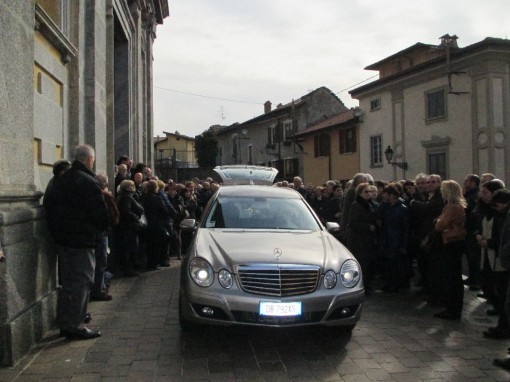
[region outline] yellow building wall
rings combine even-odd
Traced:
[[[357,150],[355,153],[339,154],[339,130],[330,131],[331,153],[331,157],[314,157],[314,135],[305,138],[304,145],[304,152],[308,154],[303,155],[303,179],[305,184],[321,185],[330,179],[330,166],[331,168],[331,180],[339,180],[350,179],[358,172],[360,167],[359,162],[359,135],[357,130]]]
[[[158,150],[163,150],[163,158],[170,158],[173,154],[174,148],[176,152],[176,157],[179,161],[184,162],[192,163],[196,162],[195,154],[194,141],[183,137],[168,136],[167,139],[156,143],[155,148],[156,146],[155,156],[156,160],[160,159],[161,154]]]
[[[341,154],[339,152],[339,130],[333,131],[331,135],[332,155],[331,167],[332,169],[332,180],[340,180],[351,179],[356,173],[360,172],[359,129],[356,129],[356,141],[357,145],[356,152]]]

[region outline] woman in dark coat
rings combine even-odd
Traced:
[[[189,219],[198,219],[200,215],[200,210],[195,196],[192,187],[187,186],[180,191],[180,195],[183,200],[184,209],[187,211]],[[181,252],[186,253],[192,239],[193,233],[192,231],[181,231]]]
[[[144,212],[143,207],[135,200],[133,196],[136,191],[135,183],[130,180],[123,180],[119,186],[119,192],[117,198],[117,205],[119,212],[119,224],[115,227],[114,234],[117,252],[116,256],[117,262],[121,272],[124,276],[136,276],[140,274],[134,268],[134,263],[139,254],[139,239],[137,229],[137,225],[141,216]]]
[[[370,283],[372,278],[372,269],[375,259],[375,253],[374,248],[376,236],[376,230],[377,224],[375,212],[372,202],[368,183],[361,183],[356,187],[355,194],[355,200],[351,207],[351,211],[347,225],[346,240],[346,245],[359,262],[362,270],[365,286],[365,291],[369,293],[371,289]]]
[[[165,261],[165,251],[168,246],[168,241],[170,238],[171,232],[168,231],[167,223],[171,216],[170,212],[162,200],[158,195],[158,183],[154,179],[145,183],[145,192],[139,200],[144,208],[148,223],[148,227],[145,231],[145,235],[147,255],[147,270],[156,270],[160,269],[160,265]]]
[[[181,234],[180,223],[187,215],[184,206],[184,202],[182,198],[178,193],[175,184],[171,184],[166,187],[165,190],[168,196],[170,202],[174,208],[177,214],[174,220],[174,224],[173,237],[171,240],[170,249],[170,254],[175,256],[179,261],[181,258],[181,251],[182,247]]]

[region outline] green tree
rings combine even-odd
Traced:
[[[195,146],[197,161],[200,167],[216,167],[216,157],[218,153],[218,148],[217,141],[211,132],[207,131],[195,137]]]

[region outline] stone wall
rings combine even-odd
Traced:
[[[52,164],[59,159],[72,159],[74,147],[86,143],[96,148],[96,170],[108,172],[112,181],[116,145],[125,143],[114,133],[120,125],[115,123],[114,107],[125,101],[121,96],[115,101],[114,80],[121,79],[128,89],[126,107],[122,108],[128,128],[140,136],[152,137],[152,105],[144,105],[142,118],[134,105],[140,105],[147,96],[151,84],[138,78],[151,78],[148,66],[140,66],[142,47],[145,52],[151,52],[155,29],[153,24],[142,25],[139,19],[140,14],[153,22],[157,17],[147,17],[158,11],[157,20],[168,17],[168,6],[165,0],[145,0],[98,0],[91,2],[55,2],[68,17],[66,21],[53,19],[35,0],[14,1],[0,0],[0,130],[0,240],[5,256],[5,261],[0,262],[0,366],[13,365],[26,355],[34,344],[56,327],[56,312],[58,288],[56,255],[47,228],[41,200],[47,184],[52,175]],[[115,63],[117,47],[116,35],[120,20],[130,27],[130,41],[136,41],[125,61]],[[141,161],[152,158],[152,141],[136,139],[128,144],[126,154]],[[136,65],[137,71],[121,70],[124,65],[128,68]]]

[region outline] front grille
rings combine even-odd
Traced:
[[[317,266],[301,265],[283,264],[259,264],[255,265],[241,265],[237,267],[237,272],[241,288],[245,292],[254,294],[280,297],[301,295],[314,292],[317,288],[320,277],[320,268]]]

